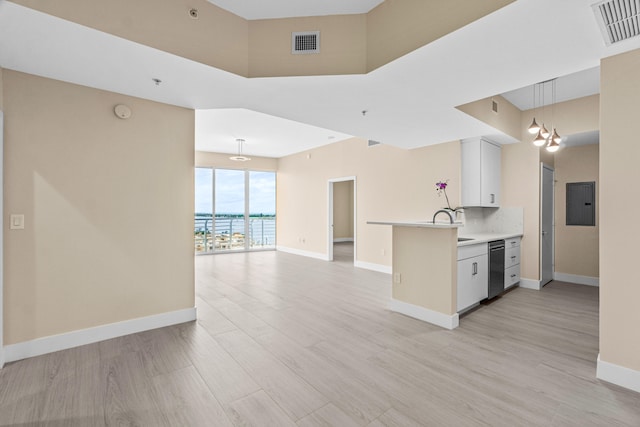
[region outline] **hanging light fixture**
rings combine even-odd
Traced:
[[[556,99],[556,79],[553,79],[552,84],[552,102],[553,100],[552,109],[552,124],[553,132],[548,142],[546,149],[550,152],[556,152],[560,147],[561,138],[557,132],[556,128],[555,128],[553,123],[554,111],[554,107]]]
[[[546,146],[546,150],[550,152],[556,152],[560,147],[559,143],[554,140],[555,139],[550,139],[548,145]]]
[[[238,144],[238,155],[229,157],[230,160],[236,161],[243,162],[251,160],[250,158],[243,155],[242,156],[242,151],[243,145],[245,141],[244,139],[235,139]]]
[[[533,135],[539,133],[540,129],[540,127],[536,121],[535,117],[534,117],[531,124],[528,129],[528,132]],[[533,85],[533,105],[534,111],[535,113],[536,105],[536,98],[535,94],[538,84]]]
[[[554,152],[558,150],[562,140],[555,127],[553,121],[554,105],[556,101],[556,79],[552,79],[534,85],[534,115],[536,111],[536,89],[542,93],[538,95],[538,100],[541,101],[542,109],[542,122],[540,126],[537,122],[535,116],[534,117],[531,124],[528,129],[528,132],[537,136],[533,139],[533,144],[538,147],[546,146],[546,149],[550,152]],[[552,82],[551,124],[551,131],[548,130],[544,122],[545,114],[545,91],[547,82]]]
[[[546,144],[547,142],[546,138],[542,135],[541,130],[539,130],[536,137],[533,141],[533,144],[536,146],[540,147]]]

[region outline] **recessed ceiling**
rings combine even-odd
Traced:
[[[5,1],[0,0],[0,67],[193,109],[245,109],[368,139],[407,149],[482,135],[497,134],[498,130],[457,110],[457,106],[546,80],[597,67],[601,58],[640,48],[640,37],[608,46],[604,44],[590,6],[592,0],[519,0],[365,75],[245,78]],[[271,155],[275,157],[302,151],[298,144],[290,144],[285,151],[275,145]],[[156,87],[151,78],[161,78],[162,84]],[[541,53],[530,55],[532,45]],[[253,156],[248,144],[245,153]]]
[[[597,94],[600,92],[600,66],[556,78],[556,102],[562,102],[586,96]],[[502,94],[503,97],[521,110],[527,110],[544,105],[550,105],[553,99],[551,81],[545,84],[535,85],[531,85]],[[534,103],[534,93],[535,95],[535,106]]]
[[[237,153],[238,146],[235,140],[239,138],[244,139],[243,152],[254,156],[275,157],[281,157],[290,153],[292,147],[296,147],[296,151],[303,151],[350,138],[352,136],[304,124],[245,109],[213,109],[211,110],[196,110],[196,118],[195,147],[197,151],[206,151],[224,153]]]
[[[239,0],[208,0],[209,2],[248,20],[283,18],[294,17],[317,16],[367,13],[385,0]]]
[[[600,136],[600,131],[589,131],[585,132],[568,135],[562,137],[562,142],[561,146],[565,146],[568,147],[586,145],[599,144]]]

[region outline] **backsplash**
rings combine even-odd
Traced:
[[[524,209],[519,207],[505,207],[497,209],[491,208],[465,208],[465,226],[458,231],[461,233],[467,234],[482,233],[522,234],[524,229]]]

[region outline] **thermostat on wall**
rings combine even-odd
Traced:
[[[131,115],[131,110],[128,106],[121,104],[119,104],[115,106],[114,111],[115,115],[120,118],[123,119],[128,119]]]

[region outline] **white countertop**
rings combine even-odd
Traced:
[[[512,233],[508,234],[502,233],[469,233],[467,234],[459,232],[458,237],[461,238],[470,238],[474,240],[458,242],[458,247],[462,246],[466,246],[485,243],[496,240],[502,240],[516,237],[520,237],[523,235],[519,233]]]
[[[451,224],[450,222],[440,221],[432,222],[434,221],[367,221],[367,224],[378,225],[387,225],[407,227],[435,228],[458,228],[464,225],[461,223],[455,223]]]

